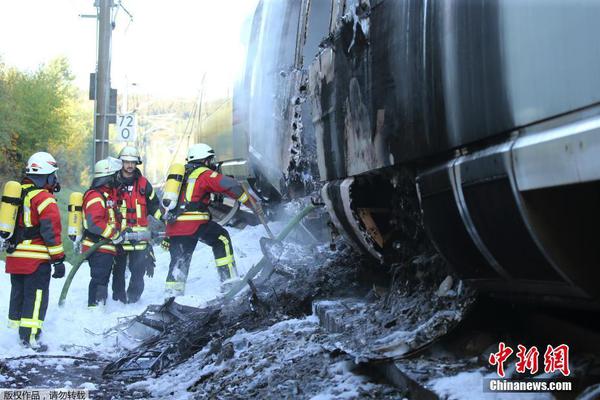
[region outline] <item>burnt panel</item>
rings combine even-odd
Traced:
[[[441,75],[432,62],[436,53],[427,30],[431,23],[431,19],[426,20],[428,2],[394,1],[385,1],[372,8],[370,38],[373,65],[377,72],[373,75],[374,109],[377,126],[376,135],[382,135],[378,140],[383,142],[383,149],[390,154],[389,160],[382,157],[384,163],[394,164],[423,154],[448,148],[445,131],[443,107],[440,85]],[[432,130],[436,131],[435,135],[428,134]]]
[[[494,180],[487,180],[463,186],[463,191],[467,208],[477,231],[483,242],[497,261],[509,274],[513,279],[526,279],[544,281],[558,281],[563,280],[540,252],[530,235],[522,219],[514,199],[508,177]],[[488,157],[488,161],[494,159]]]
[[[472,241],[460,217],[452,192],[448,191],[422,198],[422,205],[424,214],[423,218],[426,229],[438,249],[463,279],[500,279],[499,275],[489,266]]]
[[[353,228],[352,225],[357,221],[348,221],[344,207],[344,203],[341,192],[340,185],[344,182],[342,181],[330,182],[326,187],[327,196],[330,199],[333,210],[328,210],[336,216],[344,232],[348,238],[355,246],[359,246],[366,254],[369,251],[365,247]]]
[[[590,182],[588,183],[522,192],[523,199],[528,215],[528,220],[545,249],[566,276],[573,281],[574,285],[595,298],[600,298],[600,246],[598,246],[598,228],[600,224],[600,182]]]

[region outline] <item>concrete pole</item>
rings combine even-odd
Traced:
[[[97,59],[95,109],[95,127],[94,138],[95,142],[94,159],[94,163],[109,156],[108,123],[108,118],[110,98],[110,76],[111,42],[112,27],[111,16],[111,9],[113,5],[113,0],[96,0],[96,5],[98,9],[98,48]]]

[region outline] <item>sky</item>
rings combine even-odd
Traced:
[[[127,89],[130,94],[149,94],[159,97],[196,97],[201,87],[202,77],[206,72],[205,87],[205,98],[219,97],[229,89],[243,62],[244,49],[240,33],[244,21],[251,17],[257,0],[123,0],[122,4],[133,16],[132,21],[122,8],[117,11],[113,33],[112,72],[112,87],[118,89],[120,93]],[[66,56],[76,77],[76,85],[87,89],[89,82],[89,74],[96,69],[96,20],[92,18],[80,18],[80,14],[95,14],[94,0],[57,0],[52,2],[41,0],[21,0],[15,1],[1,0],[0,5],[0,59],[8,65],[32,71],[56,56]]]

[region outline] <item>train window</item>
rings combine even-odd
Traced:
[[[309,64],[319,51],[319,45],[328,34],[332,12],[333,2],[332,0],[309,0],[308,12],[308,16],[305,28],[305,42],[302,53],[303,59],[303,64]]]

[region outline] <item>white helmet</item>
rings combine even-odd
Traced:
[[[141,158],[138,151],[135,147],[129,146],[125,146],[120,152],[118,156],[119,159],[123,161],[131,161],[135,162],[139,165],[140,164],[142,164]]]
[[[109,157],[96,162],[94,169],[94,178],[98,178],[108,176],[114,174],[122,169],[122,161],[113,157]]]
[[[206,144],[202,143],[198,143],[191,146],[188,151],[186,162],[200,161],[212,156],[215,156],[215,152],[211,147]]]
[[[54,173],[58,170],[57,163],[54,157],[50,154],[46,152],[37,152],[30,157],[25,170],[26,174],[41,175],[46,175]]]

